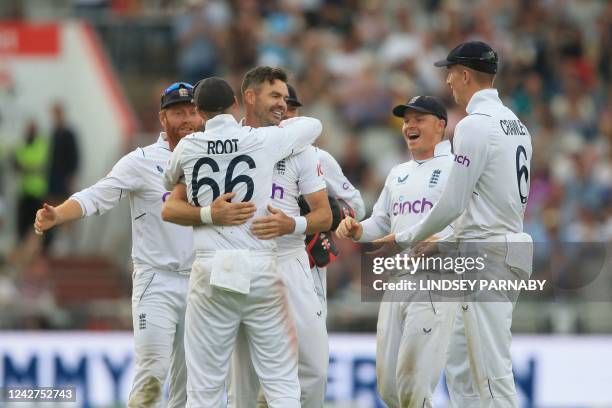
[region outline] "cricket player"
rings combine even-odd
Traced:
[[[310,145],[306,150],[283,159],[276,164],[273,176],[272,193],[272,206],[282,211],[272,217],[255,219],[253,223],[253,232],[262,239],[276,238],[279,250],[279,270],[287,287],[289,302],[296,324],[298,343],[298,374],[301,390],[301,407],[319,408],[323,406],[325,395],[329,357],[328,339],[325,321],[324,304],[319,301],[317,289],[311,273],[303,234],[292,234],[290,228],[278,228],[277,232],[270,234],[260,233],[266,226],[283,220],[287,216],[300,216],[300,207],[297,203],[302,195],[310,211],[305,216],[308,225],[305,234],[314,238],[329,230],[332,224],[338,224],[342,215],[341,211],[335,211],[333,220],[325,182],[319,164],[318,149]],[[259,390],[259,382],[247,363],[250,359],[246,342],[239,336],[232,363],[232,374],[230,398],[230,406],[239,407],[267,406]],[[245,124],[256,127],[278,123],[278,119],[264,114],[268,111],[264,93],[262,89],[252,105],[245,96],[246,116]],[[287,108],[282,119],[297,117],[297,107],[301,106],[294,88],[288,84]],[[256,68],[246,75],[243,85],[243,92],[251,88],[260,88],[262,84],[256,78]],[[324,222],[315,222],[322,218],[318,213],[323,213],[327,215]]]
[[[526,127],[509,108],[503,105],[493,84],[498,64],[497,53],[488,45],[477,40],[460,44],[451,51],[445,60],[437,62],[436,66],[446,66],[448,70],[446,82],[452,90],[455,101],[469,114],[457,124],[453,141],[454,151],[453,167],[439,202],[419,224],[390,235],[384,241],[395,242],[402,247],[409,246],[438,232],[455,220],[455,237],[458,242],[460,254],[481,253],[487,256],[486,273],[499,279],[527,279],[531,275],[533,251],[531,237],[523,232],[523,218],[529,191],[529,175],[532,152],[531,137]],[[513,301],[480,301],[462,304],[449,349],[446,376],[453,407],[519,407],[514,381],[510,352]]]
[[[447,180],[452,163],[450,142],[443,139],[447,121],[447,110],[437,98],[430,96],[415,96],[408,103],[394,107],[393,114],[404,119],[402,132],[413,157],[411,161],[394,166],[387,178],[383,190],[373,209],[372,216],[361,223],[348,216],[342,221],[336,232],[339,237],[347,237],[360,242],[371,242],[388,234],[406,229],[418,223],[432,208],[439,199]],[[382,398],[390,408],[419,408],[432,406],[432,395],[438,382],[445,360],[445,355],[458,305],[454,302],[428,300],[387,292],[380,305],[377,329],[376,369],[378,390]],[[450,227],[438,234],[440,239],[452,235]],[[390,279],[405,279],[411,271],[405,271]],[[425,270],[415,272],[421,276],[436,272]]]
[[[258,238],[254,232],[261,236],[274,235],[279,227],[278,223],[264,223],[262,229],[250,221],[240,226],[221,228],[210,226],[195,228],[194,237],[196,252],[188,298],[185,339],[188,370],[188,407],[221,407],[231,355],[239,327],[243,325],[255,370],[261,382],[269,407],[300,407],[300,388],[297,375],[297,349],[295,327],[287,302],[285,284],[277,269],[277,248],[275,240]],[[321,122],[311,118],[296,118],[281,122],[280,126],[272,126],[256,128],[239,124],[229,112],[237,103],[231,87],[221,78],[209,78],[198,83],[194,96],[199,113],[206,119],[206,130],[184,138],[174,152],[165,174],[166,187],[170,188],[184,179],[190,204],[201,207],[202,220],[209,221],[207,205],[222,192],[236,192],[236,199],[253,202],[257,209],[255,216],[278,215],[277,210],[269,205],[272,170],[275,163],[312,143],[321,133]],[[265,67],[263,76],[267,94],[273,102],[264,114],[280,120],[286,107],[284,100],[287,96],[286,75],[281,69]],[[290,229],[297,234],[303,234],[307,227],[307,220],[299,217],[290,217]],[[244,95],[247,104],[252,104],[257,94],[251,90]]]
[[[127,407],[160,407],[162,398],[162,387],[169,371],[169,396],[168,407],[184,407],[186,402],[186,385],[187,377],[183,343],[184,321],[189,274],[194,257],[192,229],[165,222],[160,217],[163,202],[170,195],[163,186],[163,171],[173,150],[181,138],[200,129],[203,123],[192,102],[193,86],[180,81],[169,86],[162,94],[159,119],[163,129],[156,143],[136,149],[119,160],[108,175],[92,186],[77,193],[56,208],[46,204],[37,213],[34,227],[39,234],[57,225],[87,216],[102,214],[116,206],[122,198],[128,197],[130,202],[133,240],[132,255],[134,267],[133,276],[132,311],[135,342],[135,364],[133,384]],[[252,216],[255,210],[253,205],[241,203],[226,203],[227,196],[222,196],[213,206],[213,217],[220,226],[228,216],[233,224],[245,211]]]

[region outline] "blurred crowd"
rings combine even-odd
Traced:
[[[164,18],[172,28],[175,62],[172,78],[159,78],[159,83],[180,80],[193,82],[210,75],[225,76],[238,90],[243,72],[256,65],[273,65],[288,68],[303,105],[303,113],[322,119],[325,131],[319,143],[336,157],[348,178],[360,189],[369,211],[373,207],[389,169],[410,157],[400,133],[401,121],[391,115],[391,107],[419,94],[442,96],[449,110],[448,137],[452,137],[455,124],[466,114],[455,106],[444,80],[446,71],[432,67],[433,61],[444,58],[450,49],[462,41],[477,39],[490,43],[500,54],[501,66],[495,83],[504,102],[515,111],[532,133],[534,154],[530,174],[531,188],[524,228],[539,242],[612,242],[612,12],[612,2],[601,0],[429,0],[416,2],[372,0],[74,0],[74,14],[95,20],[101,13],[110,18]],[[360,271],[358,247],[350,243],[339,242],[343,255],[329,271],[330,329],[374,329],[377,305],[360,302]],[[153,134],[158,130],[156,97],[133,101],[143,129]],[[152,57],[151,65],[172,63]]]

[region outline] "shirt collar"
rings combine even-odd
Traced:
[[[449,140],[443,140],[437,144],[434,148],[434,157],[440,156],[443,155],[447,155],[451,153],[451,144]]]
[[[466,108],[466,113],[471,114],[475,112],[481,104],[495,102],[493,103],[502,104],[501,100],[499,98],[497,89],[493,88],[486,88],[478,91],[474,93],[469,102]]]
[[[225,127],[240,127],[240,124],[236,120],[233,115],[229,114],[220,114],[208,120],[207,119],[205,127],[206,132],[214,132],[219,130]]]
[[[169,150],[169,144],[167,140],[167,136],[165,132],[160,132],[160,134],[157,141],[157,144],[164,148]]]
[[[441,156],[447,155],[451,153],[451,146],[450,141],[446,140],[442,140],[442,141],[436,144],[434,148],[434,151],[433,156],[423,160],[419,160],[413,159],[418,165],[420,165],[431,160],[436,157]]]

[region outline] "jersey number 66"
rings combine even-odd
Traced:
[[[243,174],[233,178],[233,173],[236,166],[239,162],[244,162],[248,165],[249,169],[254,169],[256,165],[253,159],[247,155],[241,155],[232,159],[228,166],[225,178],[225,188],[224,194],[232,192],[236,185],[240,183],[246,183],[247,187],[247,191],[242,201],[245,202],[251,200],[254,190],[254,183],[252,178]],[[203,165],[209,165],[213,173],[220,172],[219,166],[215,160],[209,157],[204,157],[197,160],[193,168],[192,183],[192,197],[194,205],[199,206],[198,195],[199,190],[202,186],[207,185],[211,188],[213,195],[213,201],[221,195],[219,186],[213,178],[209,177],[204,177],[198,180],[198,176],[200,169]]]

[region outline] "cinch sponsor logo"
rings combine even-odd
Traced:
[[[408,201],[402,202],[402,201],[394,203],[392,207],[392,212],[394,216],[413,213],[417,214],[425,212],[429,210],[433,207],[433,203],[424,197],[424,198],[413,201]]]
[[[463,155],[454,155],[454,161],[458,163],[459,164],[466,166],[464,167],[469,167],[470,163],[470,161],[468,157]]]
[[[272,190],[271,199],[277,199],[276,195],[278,192],[279,198],[278,196],[279,199],[283,199],[284,197],[284,189],[282,186],[278,185],[275,183],[273,183],[272,186]]]

